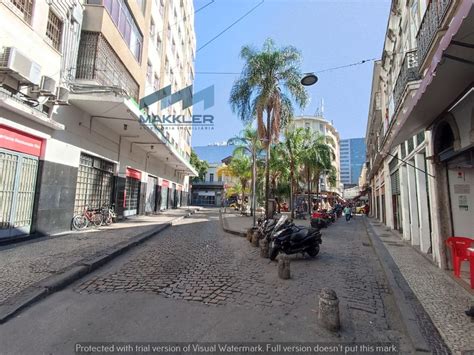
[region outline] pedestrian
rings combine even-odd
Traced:
[[[346,207],[344,209],[344,213],[346,221],[347,222],[349,222],[351,218],[351,209],[347,204]]]

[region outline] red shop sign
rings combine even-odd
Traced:
[[[43,140],[39,138],[24,133],[6,126],[0,125],[0,148],[4,148],[23,153],[36,156],[40,156]]]
[[[165,188],[169,187],[169,181],[164,179],[162,179],[162,183],[161,186],[163,187],[167,187]]]
[[[136,179],[141,180],[141,172],[137,170],[131,168],[127,168],[126,172],[126,176],[129,177]]]

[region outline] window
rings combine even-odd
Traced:
[[[210,182],[214,182],[214,175],[215,174],[211,173],[209,175],[209,180]]]
[[[151,18],[150,23],[150,36],[153,41],[155,34],[155,23],[153,19],[154,18]]]
[[[63,22],[61,20],[53,11],[49,10],[47,26],[46,36],[50,39],[52,44],[55,49],[59,51],[61,47],[62,37]]]
[[[155,90],[159,90],[159,79],[158,74],[155,74],[154,77],[154,85],[153,85]]]
[[[160,2],[159,11],[162,16],[164,15],[164,6],[165,8],[164,0],[160,0]]]
[[[140,8],[143,14],[145,14],[146,8],[146,0],[137,0],[137,4]]]
[[[159,34],[157,36],[156,47],[157,45],[157,51],[160,52],[162,48],[162,40]]]
[[[10,0],[10,1],[23,15],[23,19],[30,24],[31,24],[33,9],[34,4],[34,0]]]
[[[141,62],[141,54],[143,43],[143,36],[140,32],[131,14],[129,9],[124,0],[107,0],[102,3],[108,12],[119,31],[138,62]]]
[[[150,61],[148,61],[147,64],[147,81],[150,83],[152,83],[152,65]]]

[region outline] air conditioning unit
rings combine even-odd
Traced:
[[[68,99],[69,97],[69,91],[67,88],[60,86],[58,86],[56,92],[56,100],[55,104],[60,105],[69,105]]]
[[[3,53],[0,53],[0,72],[8,73],[11,76],[18,80],[20,84],[39,85],[41,80],[41,66],[21,53],[14,47],[3,47]]]
[[[42,96],[56,96],[56,81],[52,78],[47,76],[43,76],[42,75],[41,80],[39,87],[39,91]]]

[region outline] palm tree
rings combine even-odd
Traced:
[[[235,155],[239,153],[245,154],[246,153],[250,154],[252,158],[251,190],[251,214],[253,217],[253,227],[256,223],[256,216],[255,212],[256,206],[256,191],[257,161],[258,156],[262,150],[262,145],[257,132],[249,123],[245,128],[240,134],[240,136],[232,138],[228,140],[228,144],[232,144],[237,145],[233,153]]]
[[[295,172],[297,173],[303,160],[304,155],[307,145],[309,137],[308,131],[302,128],[291,127],[287,129],[286,128],[284,136],[285,137],[284,144],[286,156],[290,170],[290,205],[291,217],[294,218],[294,194],[296,185]]]
[[[277,48],[273,40],[268,39],[264,42],[262,50],[258,51],[249,46],[245,46],[241,49],[240,56],[245,62],[241,76],[233,85],[230,96],[230,104],[232,109],[242,120],[247,122],[256,118],[258,134],[266,149],[265,184],[265,209],[268,217],[269,211],[268,207],[269,191],[269,167],[270,147],[272,142],[277,142],[280,134],[280,127],[286,125],[293,112],[293,99],[300,108],[305,106],[308,100],[308,96],[305,89],[300,82],[301,74],[299,67],[301,57],[300,53],[295,47],[289,46]],[[263,118],[266,113],[266,125]]]
[[[322,172],[329,171],[334,168],[332,164],[333,156],[334,155],[328,143],[329,138],[319,134],[315,136],[311,136],[308,131],[309,142],[308,142],[304,153],[302,157],[305,168],[308,191],[308,198],[311,205],[311,182],[316,181],[317,194],[319,194],[319,179]],[[311,214],[311,207],[309,210],[309,214]]]

